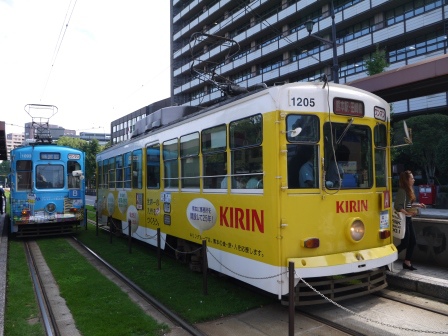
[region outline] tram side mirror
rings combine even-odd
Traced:
[[[84,177],[81,170],[76,170],[72,172],[72,176],[75,177],[79,177],[82,181],[84,178]]]
[[[302,131],[302,128],[300,127],[298,127],[292,130],[284,132],[286,131],[281,132],[285,134],[288,134],[289,137],[295,137],[299,135]]]
[[[408,127],[405,121],[403,121],[403,131],[397,130],[396,134],[394,134],[394,139],[399,143],[396,145],[391,146],[391,148],[403,147],[404,146],[412,145],[412,129]],[[403,141],[404,139],[404,143],[400,143]],[[404,135],[403,133],[404,130]]]
[[[407,122],[403,121],[403,125],[405,134],[405,136],[404,140],[406,144],[412,144],[412,129],[408,128],[406,123]]]

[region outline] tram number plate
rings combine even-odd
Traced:
[[[315,100],[314,98],[304,97],[291,96],[289,102],[289,106],[304,107],[314,107],[315,105]]]

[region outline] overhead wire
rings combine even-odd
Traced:
[[[60,31],[56,45],[54,51],[49,72],[41,96],[40,100],[41,102],[43,98],[49,81],[60,50],[63,41],[70,21],[73,13],[76,6],[77,0],[74,0],[74,3],[72,7],[73,0],[71,0],[67,9],[65,17]]]

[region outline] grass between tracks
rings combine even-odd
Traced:
[[[258,307],[278,301],[274,298],[255,293],[239,286],[234,281],[210,271],[207,280],[207,295],[203,293],[203,275],[190,270],[188,266],[166,256],[162,257],[161,269],[158,270],[156,252],[147,245],[139,243],[132,244],[132,253],[129,253],[128,239],[114,237],[111,245],[109,241],[109,234],[101,231],[97,237],[95,227],[90,225],[89,230],[80,232],[77,238],[93,250],[127,277],[148,293],[159,300],[165,305],[176,312],[180,316],[191,323],[196,323],[236,314]]]
[[[225,277],[221,277],[213,273],[208,276],[208,296],[203,293],[202,275],[189,270],[188,266],[166,257],[162,258],[162,267],[158,271],[156,253],[149,246],[139,243],[132,246],[130,254],[127,239],[114,237],[111,245],[108,233],[100,231],[98,237],[94,226],[89,225],[88,230],[81,230],[76,237],[88,246],[149,294],[160,300],[163,304],[172,309],[180,316],[191,323],[201,322],[239,313],[277,301],[276,299],[257,294],[240,287]],[[77,328],[85,335],[161,335],[166,330],[166,326],[158,324],[150,318],[113,284],[105,278],[84,259],[79,257],[79,253],[63,238],[40,239],[38,243],[47,262],[59,286],[60,291],[75,319]],[[34,302],[34,295],[21,241],[10,240],[9,250],[7,304],[5,323],[5,335],[43,335],[43,330],[39,323],[29,324],[38,314],[37,306]]]
[[[36,336],[45,335],[43,326],[39,321],[39,309],[36,301],[22,242],[10,240],[8,250],[7,283],[6,300],[4,326],[5,335],[12,336],[24,336],[22,335]]]

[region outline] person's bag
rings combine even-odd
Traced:
[[[399,212],[395,210],[393,210],[393,221],[392,219],[393,225],[393,235],[395,238],[402,239],[404,238],[406,226],[406,216],[401,212]]]

